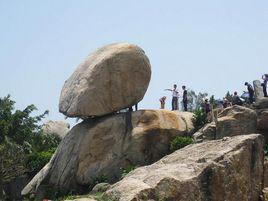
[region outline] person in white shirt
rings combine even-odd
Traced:
[[[177,85],[175,83],[173,86],[173,89],[164,89],[172,92],[172,110],[178,110],[178,101],[179,93],[177,89]]]

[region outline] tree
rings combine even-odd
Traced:
[[[46,110],[43,114],[36,116],[31,115],[33,111],[38,109],[33,105],[29,105],[23,110],[15,110],[15,101],[11,100],[9,95],[3,98],[0,98],[0,200],[3,199],[3,183],[12,179],[26,172],[31,171],[39,171],[40,169],[49,159],[58,145],[60,140],[56,137],[52,135],[44,135],[42,132],[41,127],[39,123],[48,113]],[[30,158],[33,162],[33,156],[38,156],[41,162],[30,166],[29,165]],[[43,154],[47,152],[50,154]],[[34,158],[36,161],[38,157]]]
[[[194,90],[188,90],[187,94],[188,104],[188,111],[193,112],[196,110],[201,109],[202,109],[202,107],[204,100],[208,95],[207,93],[203,93],[199,92],[197,95]],[[181,105],[183,105],[182,101],[181,100]]]

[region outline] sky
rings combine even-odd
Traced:
[[[260,79],[262,74],[268,73],[268,0],[262,0],[253,1],[249,0],[186,0],[161,0],[115,0],[111,1],[97,0],[48,0],[44,1],[28,0],[0,0],[0,98],[9,94],[16,102],[16,107],[20,110],[30,104],[36,105],[39,114],[47,110],[51,112],[45,120],[64,120],[64,116],[58,112],[59,96],[64,83],[88,54],[104,45],[117,42],[127,42],[139,45],[146,53],[150,60],[152,68],[152,75],[149,87],[144,98],[138,106],[142,109],[159,109],[159,97],[167,96],[167,108],[170,109],[171,94],[163,89],[170,88],[175,83],[179,86],[186,85],[188,89],[192,89],[197,92],[206,92],[218,98],[222,98],[227,91],[237,91],[241,94],[245,89],[244,82]]]

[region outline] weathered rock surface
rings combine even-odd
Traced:
[[[47,135],[51,134],[55,134],[56,135],[62,139],[63,139],[65,135],[69,132],[70,128],[70,124],[63,121],[51,121],[51,120],[47,122],[42,126],[43,133]]]
[[[135,112],[119,114],[110,116],[86,120],[72,128],[70,132],[65,137],[57,149],[56,153],[47,166],[48,169],[42,170],[35,177],[24,189],[23,194],[35,191],[40,184],[60,187],[64,191],[77,189],[81,186],[90,185],[94,184],[95,180],[100,177],[104,177],[110,182],[119,178],[123,169],[130,165],[148,165],[161,158],[169,152],[170,141],[177,135],[186,135],[194,129],[191,122],[188,126],[187,123],[192,121],[186,118],[193,116],[185,114],[184,120],[177,114],[173,112],[164,110],[143,110]]]
[[[104,192],[112,185],[108,183],[99,183],[95,185],[92,190],[93,193]]]
[[[267,97],[263,97],[265,98],[262,98],[258,100],[254,103],[254,107],[257,109],[263,109],[268,108],[268,98]]]
[[[152,165],[138,168],[129,174],[122,180],[113,185],[105,194],[112,199],[120,201],[139,201],[156,200],[199,201],[207,200],[216,201],[258,201],[262,191],[263,163],[263,135],[252,134],[248,135],[237,136],[229,138],[190,145],[167,156]]]
[[[260,80],[255,80],[253,81],[254,91],[255,99],[256,101],[264,97],[263,88],[261,85],[261,84]]]
[[[266,158],[264,161],[264,187],[268,187],[268,161]]]
[[[268,188],[267,187],[263,189],[263,200],[261,201],[268,201]]]
[[[149,60],[142,49],[135,45],[124,43],[117,43],[102,47],[88,56],[77,68],[75,72],[71,76],[65,83],[61,92],[59,107],[60,112],[70,117],[77,117],[100,116],[108,114],[132,106],[140,101],[143,97],[147,89],[151,75],[151,69]]]
[[[265,109],[257,111],[258,115],[258,119],[257,123],[259,131],[260,130],[268,130],[268,109]]]
[[[67,201],[98,201],[96,199],[90,198],[75,198],[77,199],[69,200],[64,200]]]
[[[220,139],[226,136],[232,136],[246,134],[256,133],[257,131],[257,115],[255,111],[251,109],[245,107],[234,105],[236,106],[229,107],[225,109],[218,115],[218,119],[216,124],[213,122],[207,125],[198,132],[193,135],[193,138],[197,141]]]

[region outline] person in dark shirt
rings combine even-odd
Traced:
[[[263,81],[263,83],[261,84],[263,88],[264,97],[267,97],[267,86],[268,78],[268,74],[264,74],[262,77]]]
[[[211,122],[212,116],[211,112],[212,112],[211,106],[208,100],[209,99],[205,99],[204,105],[204,109],[206,116],[206,120],[207,122]]]
[[[243,104],[242,100],[240,98],[237,93],[238,92],[234,92],[233,101],[232,100],[233,105],[237,105],[242,106]]]
[[[188,103],[187,93],[186,86],[182,86],[183,92],[183,103],[184,111],[188,111],[187,105]]]
[[[249,102],[252,104],[254,100],[254,90],[252,86],[252,85],[247,82],[245,82],[245,87],[246,85],[248,90],[249,96]]]

